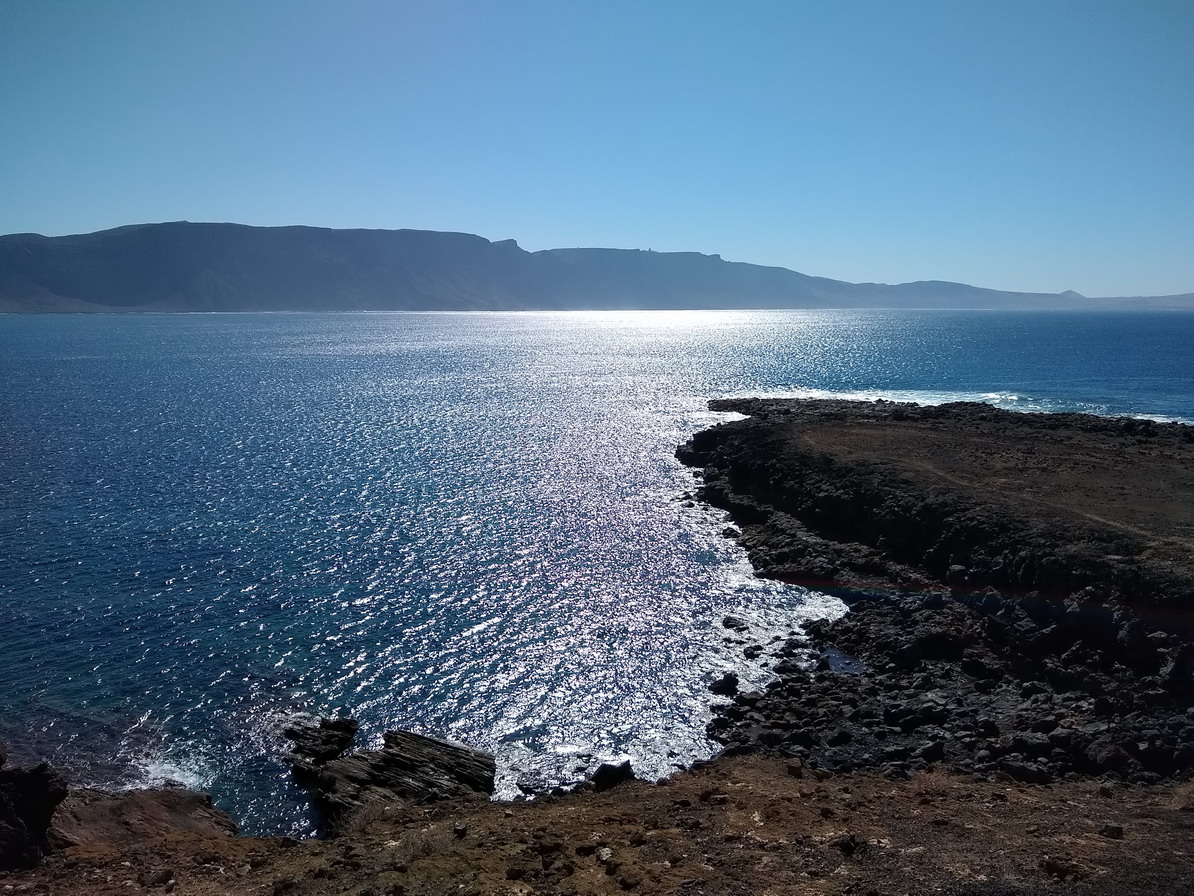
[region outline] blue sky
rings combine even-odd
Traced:
[[[180,220],[467,231],[493,239],[516,238],[524,248],[606,246],[698,251],[852,281],[956,280],[996,288],[1123,295],[1194,292],[1194,3],[1189,0],[892,0],[888,2],[625,2],[206,0],[0,0],[0,232],[76,233],[143,221]]]

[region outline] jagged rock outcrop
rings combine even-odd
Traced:
[[[35,865],[51,850],[47,834],[55,808],[68,794],[65,779],[46,762],[30,768],[6,768],[7,749],[0,743],[0,870],[27,868]]]
[[[296,744],[290,758],[295,779],[310,793],[321,816],[319,822],[321,833],[336,834],[356,811],[373,802],[412,802],[489,795],[494,791],[496,767],[493,755],[458,744],[405,731],[386,731],[381,751],[359,751],[345,755],[358,729],[353,719],[324,720],[317,726],[293,726],[283,733]]]
[[[359,729],[359,723],[353,718],[323,718],[316,725],[300,724],[288,727],[283,735],[293,743],[290,761],[294,766],[313,767],[339,757],[352,747]]]

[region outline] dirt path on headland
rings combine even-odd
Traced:
[[[976,428],[964,432],[929,419],[918,424],[889,422],[884,425],[822,424],[799,428],[798,439],[808,447],[856,463],[887,464],[927,486],[945,484],[980,501],[1000,504],[1018,513],[1059,520],[1078,519],[1129,532],[1155,543],[1164,555],[1189,566],[1194,560],[1194,445],[1170,429],[1147,421],[1123,421],[1111,428],[1095,432],[1024,423],[1000,415],[998,421],[972,419]]]

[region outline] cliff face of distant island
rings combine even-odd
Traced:
[[[1124,307],[1194,307],[1194,294],[1158,298],[1088,299],[1075,293],[1049,294],[1007,292],[938,281],[899,284],[853,284],[773,267],[723,261],[719,256],[616,249],[554,249],[528,253],[511,240],[494,242],[469,234],[412,230],[373,230],[178,222],[132,225],[90,234],[55,237],[27,234],[0,235],[0,312],[146,312],[649,309],[883,308],[1052,309]]]

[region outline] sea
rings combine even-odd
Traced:
[[[0,735],[16,763],[48,758],[80,784],[116,788],[178,784],[207,791],[250,833],[310,834],[311,808],[285,766],[283,729],[296,721],[346,714],[361,720],[361,746],[377,746],[385,730],[403,728],[463,742],[497,755],[499,799],[516,799],[580,781],[600,763],[628,759],[641,777],[658,778],[716,751],[705,735],[713,679],[734,670],[748,687],[764,687],[778,647],[808,620],[845,612],[832,597],[757,578],[731,538],[724,514],[692,499],[698,481],[673,455],[696,430],[733,418],[707,410],[710,398],[755,395],[945,402],[965,399],[1023,411],[1070,411],[1194,422],[1194,314],[826,311],[0,316]],[[728,615],[750,626],[742,636],[722,624]]]

